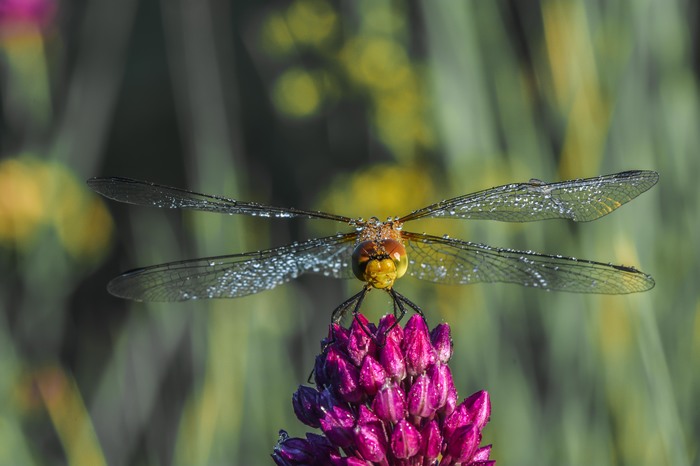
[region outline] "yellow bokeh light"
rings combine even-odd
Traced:
[[[293,3],[287,11],[287,24],[293,36],[299,43],[317,46],[322,45],[334,32],[338,21],[337,14],[327,2],[320,0],[298,0]]]
[[[341,53],[341,58],[352,79],[375,90],[391,90],[404,85],[406,80],[411,79],[411,67],[404,47],[397,42],[388,38],[379,36],[373,37],[361,36],[350,41]]]
[[[102,200],[94,195],[86,195],[74,185],[68,188],[63,194],[63,198],[54,213],[55,228],[62,244],[68,253],[77,259],[98,258],[106,251],[110,241],[113,228],[112,219]]]
[[[271,55],[284,55],[293,50],[295,42],[284,16],[275,12],[266,17],[262,26],[261,35],[262,45],[265,51]]]
[[[29,157],[10,158],[0,162],[0,241],[24,250],[32,246],[41,228],[51,227],[55,229],[61,244],[70,255],[77,259],[97,258],[107,250],[113,229],[113,222],[103,202],[92,193],[66,168],[56,163],[49,163]]]
[[[404,166],[389,164],[377,164],[350,176],[340,178],[334,182],[329,192],[325,195],[321,210],[338,213],[352,217],[366,217],[374,215],[383,220],[387,217],[406,214],[411,209],[419,208],[433,201],[435,196],[432,180],[424,168],[413,166]]]
[[[316,79],[306,70],[299,68],[293,68],[284,72],[277,80],[274,86],[273,93],[273,100],[278,111],[282,114],[289,117],[298,118],[306,117],[316,113],[321,103],[322,96]]]
[[[37,163],[28,163],[15,159],[7,159],[0,162],[0,241],[25,245],[31,243],[34,233],[46,217],[47,208],[40,180],[45,177],[45,168]]]

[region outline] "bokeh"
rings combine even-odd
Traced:
[[[243,218],[114,204],[91,193],[84,182],[88,177],[118,175],[274,205],[325,210],[349,216],[398,216],[445,198],[531,178],[552,181],[638,169],[658,170],[660,184],[613,214],[585,225],[559,221],[518,224],[478,221],[421,221],[409,229],[503,246],[636,266],[657,279],[653,291],[629,296],[596,296],[543,292],[500,283],[447,287],[402,278],[396,288],[423,308],[430,323],[450,322],[456,347],[451,366],[461,397],[484,388],[492,395],[492,419],[484,434],[499,464],[562,464],[699,465],[700,411],[700,200],[699,7],[692,1],[595,2],[578,0],[429,2],[293,0],[288,2],[0,0],[0,465],[170,465],[268,464],[280,428],[298,437],[308,430],[295,419],[289,398],[307,379],[334,308],[361,285],[310,275],[268,292],[239,299],[164,304],[127,302],[108,295],[104,285],[123,270],[174,260],[262,249],[346,229],[323,221]],[[385,293],[371,293],[362,309],[375,322],[392,307]]]

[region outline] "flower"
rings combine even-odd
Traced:
[[[3,0],[0,4],[0,25],[7,27],[22,24],[33,24],[44,27],[50,24],[55,18],[57,9],[56,0]]]
[[[398,325],[393,314],[385,315],[375,327],[360,313],[348,330],[334,323],[327,338],[322,343],[323,351],[317,358],[314,370],[316,387],[300,386],[291,399],[297,418],[308,426],[321,429],[323,435],[307,433],[305,438],[291,438],[282,430],[272,455],[277,465],[353,465],[441,465],[488,466],[496,463],[489,458],[491,445],[480,447],[482,431],[489,419],[491,407],[488,392],[478,391],[457,405],[457,394],[447,362],[453,353],[449,325],[442,323],[429,332],[423,317],[416,315],[411,317],[404,328]]]

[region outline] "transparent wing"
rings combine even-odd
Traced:
[[[546,255],[533,252],[499,248],[447,238],[404,232],[405,245],[409,259],[408,274],[419,279],[446,284],[467,284],[481,282],[504,282],[550,290],[584,293],[621,294],[645,291],[653,287],[655,283],[652,277],[631,267],[601,263],[561,256]]]
[[[117,277],[108,284],[108,289],[114,296],[140,301],[181,301],[199,299],[239,297],[274,288],[305,273],[316,273],[337,278],[349,278],[353,276],[350,262],[357,232],[315,239],[263,251],[174,262],[133,270]]]
[[[527,183],[511,184],[493,188],[443,201],[413,212],[399,220],[403,222],[428,217],[438,217],[468,219],[487,219],[514,222],[522,222],[557,218],[570,219],[576,221],[590,221],[606,215],[650,188],[658,181],[658,172],[636,170],[598,177],[551,183],[533,180]]]
[[[149,182],[117,177],[88,179],[87,183],[93,190],[110,199],[131,204],[172,209],[188,209],[221,213],[226,214],[244,214],[253,216],[286,218],[297,217],[327,219],[347,223],[352,219],[346,217],[317,211],[309,211],[292,208],[275,207],[251,202],[245,202],[212,195],[198,193],[178,188],[164,186]]]

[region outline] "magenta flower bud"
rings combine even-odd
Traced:
[[[375,413],[369,408],[363,404],[359,406],[359,411],[357,417],[357,423],[361,425],[373,423],[382,423],[382,420],[377,417]]]
[[[349,330],[337,323],[333,323],[330,328],[329,335],[326,341],[326,345],[322,343],[322,349],[324,349],[330,344],[334,344],[341,347],[346,347],[349,336]]]
[[[406,361],[406,367],[408,375],[417,375],[422,373],[431,365],[435,363],[436,357],[435,351],[430,341],[427,325],[420,315],[416,314],[411,317],[406,325],[404,332],[404,349]]]
[[[469,419],[466,413],[467,409],[464,403],[460,403],[451,414],[444,419],[442,431],[443,435],[446,439],[450,438],[456,429],[460,427],[464,426],[468,424]]]
[[[406,376],[406,366],[404,353],[401,349],[400,345],[392,339],[387,339],[385,343],[379,350],[380,361],[389,376],[396,381],[402,381]]]
[[[352,403],[361,401],[363,396],[359,386],[359,370],[348,360],[341,354],[341,350],[337,346],[332,346],[327,350],[325,365],[325,372],[332,382],[337,394],[344,400]]]
[[[466,399],[465,399],[463,403],[466,407],[466,414],[468,422],[476,424],[476,427],[480,430],[485,426],[489,419],[491,410],[490,398],[487,392],[482,390],[471,395]]]
[[[432,388],[430,378],[425,374],[420,374],[414,381],[408,393],[407,402],[408,412],[413,416],[428,418],[435,412],[436,397],[435,392]]]
[[[305,424],[311,427],[316,428],[320,427],[320,418],[322,417],[323,413],[320,406],[320,393],[312,387],[304,386],[299,386],[299,387],[292,397],[292,403],[294,411],[298,419]]]
[[[359,387],[369,396],[374,396],[377,392],[384,384],[388,378],[388,375],[380,363],[370,355],[367,355],[364,360],[359,375]]]
[[[441,452],[443,440],[437,420],[432,420],[426,424],[421,431],[422,442],[421,446],[420,455],[424,457],[426,463],[431,463],[437,459]]]
[[[396,317],[392,314],[386,314],[380,321],[377,332],[379,338],[381,343],[384,343],[389,340],[392,340],[399,345],[402,343],[404,336],[403,328],[399,325],[394,325],[396,322]]]
[[[447,402],[451,390],[454,390],[454,385],[449,367],[445,364],[438,363],[427,369],[427,374],[430,379],[433,396],[432,400],[434,403],[433,408],[437,410],[443,407]]]
[[[351,362],[356,366],[360,366],[366,354],[373,350],[375,343],[373,339],[366,333],[369,329],[370,325],[366,317],[360,314],[354,319],[350,329],[346,351]]]
[[[354,430],[355,440],[355,444],[359,452],[364,459],[375,463],[383,461],[386,457],[387,443],[387,437],[381,420],[374,415],[370,410],[361,404],[360,408],[361,412],[359,416],[360,420]]]
[[[441,323],[432,330],[431,335],[431,342],[435,350],[439,361],[445,364],[449,361],[452,355],[453,347],[453,342],[450,333],[450,329],[449,325],[445,323]]]
[[[330,464],[333,466],[372,466],[372,463],[366,460],[360,458],[354,457],[349,457],[331,456],[331,460]]]
[[[479,430],[476,425],[472,424],[458,427],[447,440],[447,453],[452,459],[454,463],[459,463],[470,462],[472,457],[476,450],[481,439],[481,435]]]
[[[352,412],[346,408],[339,405],[335,405],[324,411],[324,415],[320,420],[321,428],[329,441],[341,448],[346,448],[354,444],[354,438],[352,430],[354,423],[354,417]]]
[[[448,392],[446,401],[444,406],[439,410],[443,415],[447,416],[453,413],[456,408],[457,403],[458,395],[457,391],[453,383]]]
[[[418,430],[415,426],[404,419],[401,419],[395,427],[391,437],[391,450],[396,458],[403,459],[408,459],[415,455],[419,452],[421,445],[421,436]]]
[[[405,397],[403,390],[394,382],[388,382],[377,393],[372,404],[372,408],[376,415],[382,420],[394,424],[404,417],[406,408]]]
[[[490,455],[491,447],[493,446],[489,445],[486,445],[488,446],[481,447],[477,449],[472,457],[472,462],[483,462],[488,460]]]

